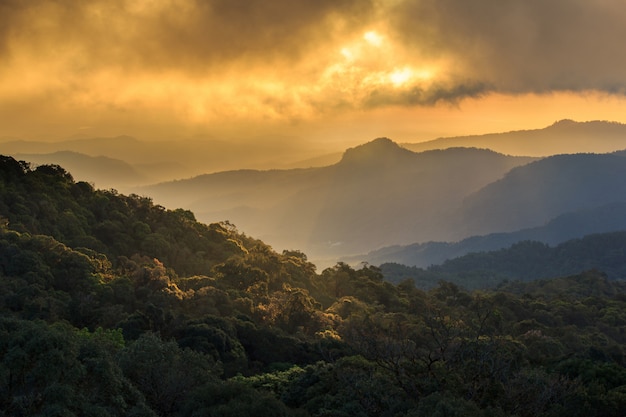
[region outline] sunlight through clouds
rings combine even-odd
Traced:
[[[378,47],[382,46],[383,42],[383,37],[375,31],[368,31],[363,35],[363,39],[372,45]]]
[[[404,68],[399,70],[394,71],[388,76],[393,85],[397,87],[408,82],[413,76],[413,71],[408,68]]]
[[[96,0],[81,3],[70,0],[14,2],[0,0],[0,116],[8,132],[19,132],[18,125],[62,125],[75,118],[77,127],[100,119],[109,126],[117,121],[168,120],[171,125],[186,126],[270,121],[290,124],[305,120],[324,123],[328,115],[359,113],[399,106],[426,114],[426,107],[464,103],[480,106],[480,98],[497,95],[522,97],[536,93],[548,100],[556,94],[613,95],[623,100],[626,96],[626,59],[620,39],[626,38],[626,6],[619,0],[596,2],[573,2],[565,0],[546,2],[499,3],[497,8],[492,1],[440,0],[347,0],[308,2],[285,0],[249,1],[204,0]]]

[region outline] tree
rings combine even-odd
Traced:
[[[121,354],[120,364],[124,373],[145,397],[147,402],[158,415],[169,416],[179,412],[193,390],[215,380],[219,372],[215,362],[209,357],[188,349],[180,349],[175,341],[163,341],[155,333],[144,333],[141,337],[129,345]]]

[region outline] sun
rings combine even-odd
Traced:
[[[415,82],[425,82],[433,78],[433,71],[426,69],[417,69],[409,67],[402,67],[404,68],[397,69],[391,72],[388,76],[388,81],[395,87],[399,87]]]
[[[413,71],[409,68],[405,68],[393,71],[389,76],[389,80],[395,87],[400,86],[408,82],[413,76]]]
[[[368,31],[363,35],[363,39],[371,45],[378,47],[382,46],[383,42],[383,38],[380,34],[375,31]]]

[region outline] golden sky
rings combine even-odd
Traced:
[[[153,0],[0,0],[0,137],[56,139],[77,135],[90,136],[133,135],[142,139],[181,139],[193,137],[244,138],[277,135],[344,148],[384,135],[400,142],[415,142],[446,136],[541,128],[561,119],[626,121],[626,2],[619,0]]]

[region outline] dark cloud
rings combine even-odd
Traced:
[[[474,98],[482,96],[490,91],[489,86],[484,84],[470,81],[464,83],[460,81],[456,83],[446,84],[435,84],[425,88],[419,87],[414,87],[404,90],[399,91],[396,89],[376,89],[370,94],[365,102],[366,107],[382,107],[392,105],[434,105],[440,102],[445,102],[454,103],[463,98]]]
[[[65,0],[33,0],[26,2],[14,0],[0,0],[0,45],[12,44],[14,49],[31,49],[43,52],[59,49],[71,51],[78,67],[120,65],[126,67],[170,68],[185,71],[207,70],[241,59],[255,61],[295,60],[323,40],[328,40],[355,25],[363,24],[373,7],[367,0],[329,0],[307,1],[276,0],[171,0],[136,2],[117,0],[83,1]]]
[[[437,58],[446,57],[451,60],[451,77],[473,78],[475,83],[490,85],[497,91],[519,93],[529,92],[600,90],[612,93],[626,93],[626,23],[626,3],[621,0],[471,0],[405,0],[398,3],[390,15],[391,27],[400,41],[422,54]]]
[[[0,0],[0,63],[0,78],[3,108],[11,108],[16,103],[40,103],[41,95],[60,109],[76,110],[92,106],[96,112],[121,114],[129,109],[158,108],[195,120],[239,114],[243,117],[297,118],[303,115],[394,105],[425,106],[495,93],[515,94],[594,90],[626,96],[626,2],[620,0],[217,0]],[[367,30],[380,36],[380,46],[362,37]],[[414,76],[398,81],[393,75],[405,70]]]

